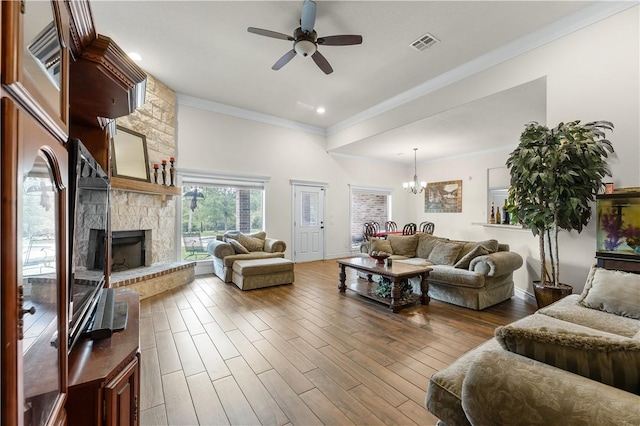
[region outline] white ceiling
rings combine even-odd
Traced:
[[[271,66],[292,47],[292,42],[259,36],[246,32],[249,25],[291,35],[298,25],[303,1],[112,1],[93,0],[91,4],[97,31],[112,38],[125,52],[137,51],[143,58],[139,66],[180,94],[301,123],[324,131],[446,72],[573,14],[595,2],[587,1],[317,1],[316,31],[318,35],[361,34],[364,44],[353,46],[319,46],[335,71],[326,76],[310,58],[296,57],[279,71],[271,71]],[[496,126],[483,123],[516,123],[519,127],[544,113],[544,80],[439,114],[396,130],[408,141],[418,132],[421,136],[412,145],[444,157],[491,149],[491,141],[496,141]],[[390,159],[388,139],[399,135],[388,132],[336,150],[342,154]],[[409,45],[428,31],[441,41],[425,51],[417,51]],[[397,158],[400,163],[413,163],[413,153],[409,150]],[[445,132],[447,140],[455,143],[425,145],[427,138],[433,142],[441,141]],[[321,116],[314,111],[319,105],[327,109]]]

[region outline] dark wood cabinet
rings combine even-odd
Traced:
[[[127,329],[102,341],[86,341],[68,353],[69,207],[69,137],[80,138],[109,171],[109,125],[119,116],[130,114],[141,101],[137,95],[147,76],[109,38],[96,33],[89,3],[85,0],[2,0],[0,4],[0,111],[0,187],[1,191],[0,260],[0,425],[64,425],[137,424],[139,392],[138,311],[139,298],[136,293],[118,294],[128,303],[130,316]],[[117,85],[112,75],[120,76]],[[76,401],[85,401],[89,409]]]
[[[140,377],[138,356],[131,361],[131,362],[126,368],[105,387],[105,424],[111,426],[138,425],[138,411],[139,389]]]
[[[116,292],[116,301],[125,301],[128,306],[128,318],[126,330],[114,333],[109,339],[97,340],[86,340],[79,342],[69,356],[69,390],[66,407],[69,424],[98,426],[105,425],[130,425],[134,426],[138,424],[138,412],[140,372],[139,353],[139,295],[135,292],[119,288]]]
[[[67,74],[60,70],[67,67],[68,54],[65,48],[65,38],[61,31],[64,11],[59,6],[63,3],[2,1],[1,6],[2,53],[1,70],[1,122],[0,183],[2,192],[0,278],[0,299],[2,303],[0,327],[0,341],[2,370],[0,384],[0,419],[3,425],[54,425],[67,423],[64,408],[67,392],[67,258],[68,153],[65,145],[67,140]],[[59,67],[48,68],[46,58],[54,58]]]

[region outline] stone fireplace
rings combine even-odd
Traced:
[[[164,199],[161,195],[111,189],[111,219],[112,235],[116,236],[119,232],[140,231],[145,232],[145,255],[144,266],[156,265],[174,262],[176,258],[176,249],[175,232],[176,226],[175,197],[168,197]],[[122,258],[115,257],[112,251],[112,263],[122,262]]]

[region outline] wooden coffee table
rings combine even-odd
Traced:
[[[388,267],[381,264],[377,264],[375,259],[371,258],[363,258],[358,257],[354,258],[336,260],[340,267],[340,283],[338,287],[341,293],[345,292],[347,288],[365,297],[386,304],[394,313],[405,307],[413,304],[419,300],[424,305],[428,304],[430,299],[428,295],[428,277],[429,273],[432,269],[427,266],[418,266],[400,262],[394,262]],[[400,282],[416,276],[421,276],[421,295],[415,294],[402,298]],[[378,284],[372,281],[373,274],[382,276],[389,279],[392,283],[391,296],[388,298],[377,296],[374,292]],[[347,267],[363,272],[367,275],[368,281],[346,284],[346,273],[345,271]]]

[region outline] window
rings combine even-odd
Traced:
[[[245,233],[258,232],[264,230],[265,180],[260,179],[252,180],[201,176],[185,176],[182,180],[182,212],[181,231],[183,240],[181,259],[196,260],[208,257],[206,249],[208,241],[231,230],[235,230]]]
[[[363,226],[364,222],[373,221],[378,222],[382,230],[386,221],[390,220],[391,202],[391,190],[385,189],[350,186],[350,218],[350,243],[351,249],[358,249],[363,240]]]

